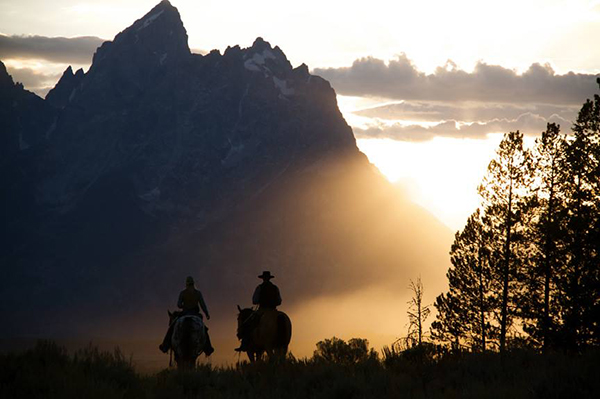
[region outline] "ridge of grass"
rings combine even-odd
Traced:
[[[297,359],[290,355],[285,361],[250,364],[246,362],[227,367],[203,365],[191,371],[164,370],[152,375],[139,375],[131,362],[117,348],[113,352],[101,351],[91,345],[72,354],[52,341],[39,341],[34,348],[20,353],[0,354],[0,398],[103,398],[149,399],[206,398],[396,398],[400,397],[425,398],[600,398],[600,352],[595,350],[579,355],[569,355],[562,353],[543,355],[527,351],[513,351],[503,358],[497,353],[462,353],[437,356],[421,356],[407,351],[385,353],[382,360],[371,351],[369,355],[351,362],[342,363],[316,356],[309,359]]]

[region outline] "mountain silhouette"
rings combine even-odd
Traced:
[[[195,275],[213,313],[234,311],[236,303],[247,303],[259,271],[270,270],[277,276],[287,306],[321,295],[334,295],[375,283],[403,288],[419,272],[425,280],[444,276],[451,233],[425,211],[404,198],[357,149],[353,133],[339,111],[334,90],[326,80],[310,74],[306,64],[293,68],[282,50],[259,38],[248,49],[236,46],[202,55],[190,53],[186,32],[176,8],[164,0],[142,18],[97,49],[90,70],[73,72],[70,66],[44,101],[13,82],[2,64],[0,71],[0,102],[2,153],[0,183],[5,191],[2,201],[4,222],[0,250],[2,274],[0,315],[5,320],[0,335],[39,334],[98,334],[134,324],[141,332],[172,304],[185,276]]]

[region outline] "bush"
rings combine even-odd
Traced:
[[[345,365],[350,365],[371,360],[377,360],[378,356],[376,352],[372,349],[369,350],[369,344],[367,339],[357,338],[350,339],[347,343],[341,339],[335,337],[321,341],[316,344],[317,348],[314,353],[313,357],[315,361],[320,361]]]

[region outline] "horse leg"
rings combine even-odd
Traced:
[[[287,351],[287,348],[275,348],[273,351],[273,355],[276,360],[279,361],[285,360],[286,355]]]
[[[274,356],[273,357],[274,353],[272,349],[268,349],[264,352],[266,352],[267,359],[270,361],[272,361]]]

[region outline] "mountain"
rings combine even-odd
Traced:
[[[250,48],[230,47],[222,54],[215,50],[204,56],[190,53],[186,32],[176,8],[164,0],[143,17],[96,50],[89,72],[67,70],[44,101],[12,82],[5,69],[0,69],[0,85],[3,149],[0,185],[8,188],[3,202],[5,223],[0,250],[2,274],[0,316],[14,321],[0,329],[0,335],[107,334],[117,331],[147,331],[172,303],[188,273],[196,277],[213,312],[234,312],[236,303],[248,303],[258,272],[270,269],[277,277],[287,306],[299,306],[307,299],[341,294],[374,284],[403,288],[419,274],[432,281],[445,273],[450,232],[425,211],[406,200],[357,149],[353,133],[338,110],[335,92],[326,80],[310,74],[306,64],[293,68],[280,48],[258,38]]]

